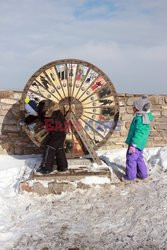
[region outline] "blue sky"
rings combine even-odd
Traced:
[[[167,72],[166,68],[167,62],[167,0],[102,0],[12,0],[0,0],[0,89],[9,89],[22,90],[30,77],[37,69],[51,61],[64,58],[75,58],[85,60],[96,65],[104,71],[112,80],[118,92],[135,93],[167,93]]]

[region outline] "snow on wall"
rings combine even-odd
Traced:
[[[28,154],[41,153],[42,151],[33,144],[25,133],[20,128],[18,123],[19,117],[19,101],[21,97],[22,92],[14,91],[0,91],[0,154]],[[152,104],[152,109],[154,116],[154,123],[152,124],[152,128],[148,144],[148,147],[152,147],[167,146],[167,95],[150,95],[149,98]],[[129,126],[132,116],[132,105],[135,98],[139,97],[139,95],[125,94],[119,94],[120,108],[120,131],[115,131],[111,137],[107,141],[99,150],[109,150],[113,148],[118,148],[127,147],[124,143],[126,136],[128,132]]]

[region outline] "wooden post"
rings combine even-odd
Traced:
[[[73,113],[74,112],[69,112],[66,117],[66,119],[70,120],[72,124],[82,141],[84,145],[88,151],[93,160],[96,164],[101,165],[102,163],[97,154],[95,150],[93,149],[89,140],[83,131],[82,127],[80,126],[79,130],[77,124],[78,124]]]

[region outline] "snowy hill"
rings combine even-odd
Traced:
[[[92,187],[90,190],[77,190],[71,193],[64,193],[60,195],[51,195],[39,197],[38,195],[31,193],[18,193],[19,183],[26,171],[38,166],[41,160],[41,156],[0,156],[0,249],[4,250],[9,249],[65,249],[71,248],[90,249],[165,249],[167,242],[166,228],[167,220],[166,212],[167,204],[167,190],[166,186],[167,176],[167,147],[162,148],[151,148],[145,150],[145,159],[147,160],[149,168],[149,174],[152,178],[147,181],[142,181],[128,185],[113,185],[109,188]],[[102,159],[111,167],[113,172],[119,168],[123,173],[125,166],[125,157],[126,151],[124,149],[103,152],[98,152]]]

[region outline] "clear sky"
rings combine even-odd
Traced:
[[[111,79],[118,92],[135,93],[146,93],[167,94],[167,0],[0,0],[0,89],[9,89],[22,90],[30,77],[37,69],[53,60],[68,58],[82,59],[94,64],[103,70]]]

